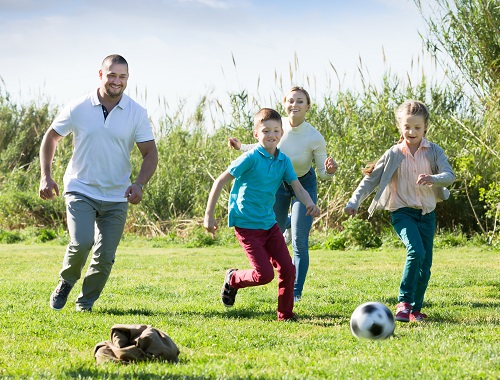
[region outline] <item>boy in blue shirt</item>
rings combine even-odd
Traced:
[[[221,295],[223,304],[227,307],[233,307],[237,290],[242,288],[267,284],[274,278],[274,266],[278,273],[278,306],[277,310],[278,320],[295,320],[293,309],[294,298],[293,294],[295,277],[295,269],[286,244],[276,221],[273,209],[276,191],[283,180],[290,184],[299,200],[306,206],[307,215],[319,216],[319,210],[299,181],[289,158],[280,151],[277,146],[283,134],[281,117],[277,111],[264,107],[254,116],[254,137],[260,142],[257,147],[245,153],[231,163],[229,167],[214,181],[207,204],[204,221],[205,228],[214,236],[218,225],[214,217],[214,210],[223,187],[234,179],[228,203],[228,226],[234,226],[235,234],[246,254],[253,269],[245,270],[229,269],[226,273]]]

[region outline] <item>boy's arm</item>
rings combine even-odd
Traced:
[[[210,192],[205,213],[204,222],[204,226],[211,235],[212,233],[212,237],[215,237],[215,232],[217,229],[217,223],[214,217],[214,213],[217,202],[223,188],[227,183],[231,182],[235,178],[226,170],[215,180]]]
[[[320,215],[320,211],[314,203],[311,198],[308,192],[304,189],[299,180],[295,180],[290,183],[295,195],[301,203],[305,205],[307,210],[306,215],[310,215],[316,217]]]

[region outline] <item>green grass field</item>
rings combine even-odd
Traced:
[[[423,311],[429,315],[428,322],[421,324],[397,324],[394,337],[384,341],[357,340],[350,334],[349,317],[356,306],[367,301],[380,301],[394,309],[404,258],[403,248],[386,249],[379,251],[311,251],[311,265],[302,301],[296,304],[295,310],[300,319],[299,323],[276,322],[276,280],[265,286],[240,290],[233,309],[226,310],[218,299],[225,269],[231,267],[248,268],[247,259],[238,247],[187,248],[181,247],[159,248],[120,246],[112,276],[92,313],[76,313],[74,303],[82,281],[77,283],[65,308],[59,312],[51,310],[48,304],[49,296],[56,284],[65,247],[46,244],[30,245],[0,245],[1,270],[0,275],[0,378],[61,379],[69,378],[144,379],[155,378],[184,379],[500,379],[500,252],[476,247],[436,249],[432,277]],[[149,324],[167,333],[181,350],[178,365],[156,362],[123,365],[110,363],[97,366],[92,352],[96,343],[109,338],[110,327],[116,323]]]

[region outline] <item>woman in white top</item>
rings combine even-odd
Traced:
[[[305,116],[310,107],[310,97],[307,91],[301,87],[292,87],[284,98],[284,107],[288,117],[282,118],[284,134],[278,146],[280,150],[291,159],[293,166],[301,184],[308,192],[313,201],[317,203],[317,189],[316,174],[311,164],[314,160],[320,179],[326,179],[331,178],[337,169],[337,164],[332,158],[327,156],[325,139],[312,125],[305,121]],[[296,275],[294,290],[294,301],[300,300],[309,264],[309,254],[308,249],[310,232],[313,220],[312,216],[306,216],[306,208],[295,196],[289,185],[283,182],[276,194],[276,201],[274,207],[277,222],[282,232],[290,228]],[[237,150],[247,151],[253,148],[255,144],[242,144],[237,138],[231,137],[229,141],[229,146]],[[292,214],[289,216],[290,205]]]

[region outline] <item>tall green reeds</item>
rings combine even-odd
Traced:
[[[329,153],[339,164],[339,170],[333,180],[319,182],[319,206],[323,213],[315,222],[315,229],[341,229],[344,220],[343,207],[362,176],[361,169],[365,164],[379,158],[384,151],[399,139],[393,109],[405,99],[412,98],[424,101],[431,109],[431,123],[428,138],[444,148],[459,178],[452,188],[452,198],[438,206],[438,224],[441,229],[472,234],[478,231],[487,234],[494,230],[487,208],[494,200],[489,193],[479,190],[495,180],[497,171],[489,165],[491,158],[484,154],[485,148],[473,135],[481,136],[483,112],[460,89],[429,84],[424,76],[418,84],[411,85],[394,76],[387,75],[376,85],[365,80],[361,91],[339,90],[314,100],[307,120],[325,136]],[[143,201],[140,205],[131,207],[127,228],[129,232],[154,235],[176,233],[185,226],[201,224],[208,194],[214,180],[240,153],[227,148],[227,137],[236,136],[243,142],[253,142],[251,131],[253,112],[260,107],[274,107],[283,113],[281,88],[277,82],[276,98],[264,101],[246,91],[228,93],[226,99],[215,98],[210,94],[202,96],[196,108],[188,114],[180,104],[178,109],[166,109],[159,121],[154,120],[160,161],[157,171],[147,187]],[[1,161],[0,166],[0,228],[9,229],[31,226],[59,228],[64,222],[64,204],[60,198],[55,202],[42,201],[37,195],[39,176],[38,150],[43,133],[56,113],[49,104],[19,106],[11,104],[6,93],[1,93],[0,100]],[[65,138],[58,146],[53,167],[55,180],[62,185],[62,176],[72,152],[72,138]],[[381,231],[388,223],[388,214],[377,213],[370,221],[376,230]],[[227,194],[223,192],[217,212],[221,223],[225,223]],[[133,156],[134,174],[139,169],[141,158],[135,150]],[[365,218],[368,199],[361,210],[360,217]]]

